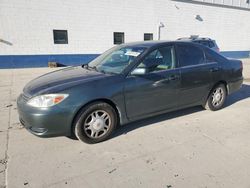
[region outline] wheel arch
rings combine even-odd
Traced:
[[[90,101],[82,106],[82,107],[78,109],[76,113],[75,112],[74,117],[71,123],[71,134],[74,135],[74,131],[73,128],[77,117],[82,110],[83,109],[87,106],[94,103],[99,102],[103,102],[108,104],[115,110],[117,118],[118,126],[119,126],[121,118],[121,113],[119,109],[115,103],[111,100],[106,98],[98,98],[100,99],[95,99]]]
[[[225,80],[221,80],[215,83],[210,91],[211,92],[214,88],[220,84],[223,84],[225,87],[226,91],[226,95],[228,95],[228,84]]]
[[[220,109],[223,105],[216,109],[215,107],[210,107],[208,100],[209,102],[209,98],[211,94],[216,87],[220,85],[224,85],[225,89],[225,97],[228,95],[228,85],[226,81],[225,80],[221,80],[219,81],[214,84],[213,85],[210,90],[207,96],[205,101],[204,101],[202,105],[205,109],[215,111]],[[225,98],[224,101],[223,103],[225,102]]]
[[[214,88],[220,84],[223,84],[225,86],[226,90],[226,95],[228,95],[228,85],[226,81],[225,80],[221,80],[219,81],[214,84],[213,84],[208,93],[206,97],[205,99],[204,97],[204,101],[202,103],[203,106],[205,106],[205,104],[209,97]]]

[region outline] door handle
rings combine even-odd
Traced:
[[[218,67],[214,67],[216,68],[212,68],[211,67],[210,72],[216,72],[220,71],[220,68]]]
[[[169,81],[178,80],[180,77],[177,75],[172,75],[171,76],[170,75],[168,79]]]

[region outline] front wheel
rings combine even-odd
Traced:
[[[218,85],[212,89],[208,98],[205,105],[205,109],[212,110],[210,111],[215,111],[221,109],[223,106],[224,105],[227,93],[224,84],[220,84]]]
[[[115,111],[112,106],[106,103],[101,102],[97,102],[89,105],[82,109],[76,118],[76,120],[73,129],[76,136],[80,141],[82,141],[86,143],[92,144],[104,141],[105,140],[110,136],[116,127],[117,123],[117,116]]]

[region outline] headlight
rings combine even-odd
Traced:
[[[53,106],[61,102],[68,97],[68,94],[47,94],[43,95],[37,96],[31,99],[27,102],[27,104],[34,107],[38,107],[42,108],[49,107]]]

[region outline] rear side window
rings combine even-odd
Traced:
[[[205,63],[203,50],[202,50],[198,47],[192,45],[186,44],[178,44],[177,47],[177,51],[179,62],[179,66],[182,67],[194,65],[197,65]]]
[[[209,49],[206,49],[205,51],[206,61],[209,62],[225,62],[226,60],[226,58],[214,51]]]
[[[206,58],[206,62],[210,63],[215,62],[216,62],[216,60],[213,55],[213,54],[208,51],[206,51],[205,54]]]

